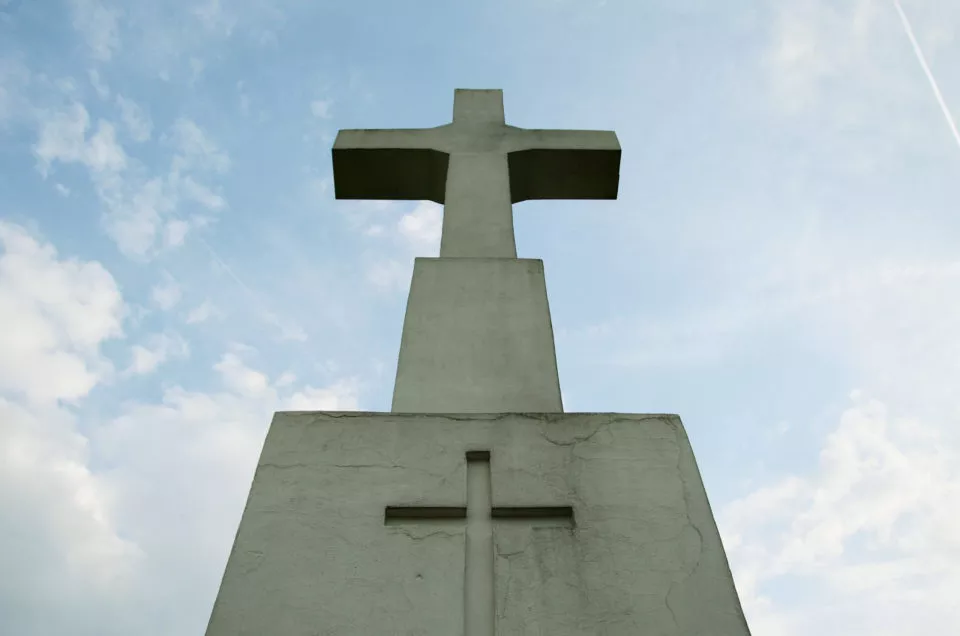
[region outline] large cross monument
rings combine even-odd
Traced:
[[[271,424],[207,630],[207,636],[750,636],[688,438],[678,415],[563,413],[542,260],[516,258],[511,204],[531,199],[616,199],[621,149],[614,132],[519,129],[506,124],[500,90],[456,90],[453,123],[425,130],[341,130],[332,149],[336,198],[430,200],[445,205],[440,257],[416,259],[403,329],[391,412],[277,412]]]

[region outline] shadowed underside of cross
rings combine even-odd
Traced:
[[[617,198],[621,149],[614,131],[549,130],[524,129],[506,125],[501,90],[456,90],[453,123],[426,129],[362,130],[340,130],[332,150],[336,198],[346,199],[430,200],[445,205],[440,257],[472,256],[516,257],[511,204],[534,199],[613,199]]]

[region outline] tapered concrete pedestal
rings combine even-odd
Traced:
[[[400,349],[392,408],[392,412],[425,413],[562,412],[562,404],[543,264],[539,259],[471,258],[416,258]]]
[[[514,510],[569,507],[573,519],[555,515],[493,518],[493,579],[496,635],[607,636],[745,636],[749,634],[691,448],[679,418],[671,415],[583,414],[416,414],[307,412],[275,414],[207,632],[210,636],[454,636],[464,630],[465,520],[455,513],[444,519],[406,519],[387,524],[386,509],[392,506],[444,506],[455,511],[467,505],[467,453],[488,451],[491,504]]]

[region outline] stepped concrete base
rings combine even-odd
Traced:
[[[549,634],[553,636],[745,636],[749,633],[690,445],[678,416],[667,415],[577,414],[426,415],[352,412],[277,412],[270,429],[207,631],[208,636],[266,635],[279,636],[447,636],[464,634],[465,520],[461,514],[467,500],[467,454],[488,456],[492,504],[513,513],[494,514],[492,544],[495,633],[502,636]],[[391,522],[385,511],[390,506],[420,506],[415,513]],[[445,519],[427,519],[428,506],[452,509]],[[533,506],[552,506],[553,512],[534,520]]]

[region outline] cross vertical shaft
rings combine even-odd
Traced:
[[[426,129],[340,130],[333,148],[334,183],[338,199],[379,199],[430,200],[444,205],[439,259],[417,258],[404,324],[392,406],[393,412],[448,413],[563,412],[542,262],[530,259],[517,259],[512,204],[534,199],[615,199],[619,181],[620,147],[615,134],[609,131],[527,129],[506,125],[502,90],[455,90],[452,123]]]
[[[494,636],[495,618],[494,579],[494,553],[491,510],[492,506],[489,452],[473,452],[467,454],[467,512],[464,599],[465,620],[464,629],[465,636]]]
[[[502,92],[497,90],[456,90],[454,100],[453,129],[459,134],[488,142],[469,145],[450,153],[445,189],[445,201],[440,252],[440,257],[477,257],[516,258],[516,251],[510,185],[508,155],[502,152],[491,152],[490,141],[501,135],[505,125],[505,119]]]
[[[482,257],[513,258],[517,257],[509,182],[508,159],[506,155],[489,153],[464,153],[451,153],[446,184],[446,199],[443,217],[440,257]]]

